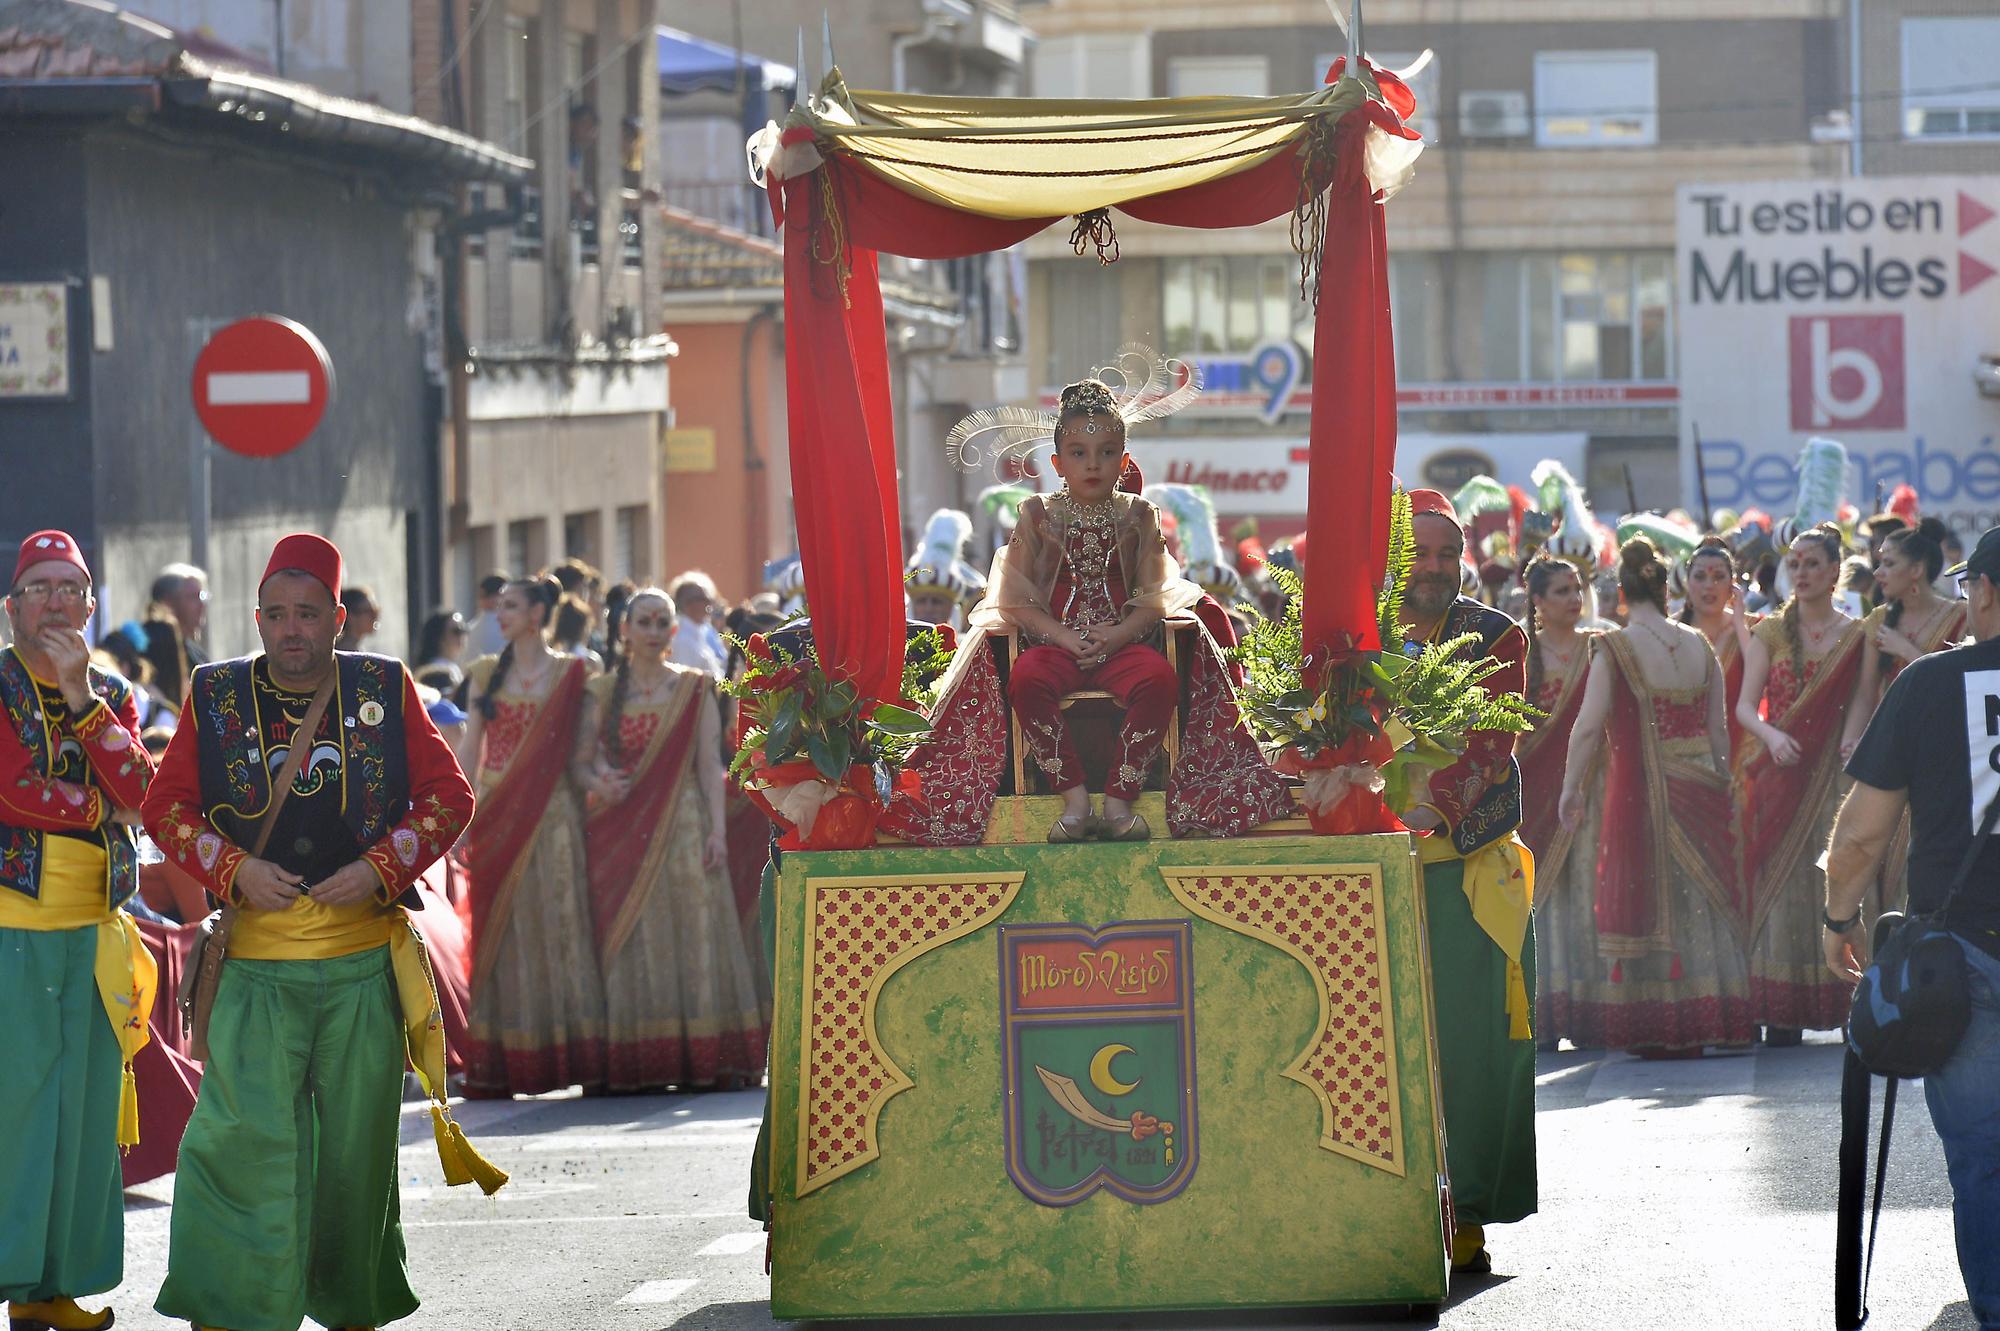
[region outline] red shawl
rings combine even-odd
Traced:
[[[1757,735],[1745,734],[1736,766],[1736,803],[1740,819],[1741,882],[1748,911],[1748,936],[1754,938],[1800,859],[1811,847],[1819,821],[1818,814],[1832,791],[1840,770],[1840,736],[1867,638],[1858,620],[1848,625],[1838,645],[1822,660],[1789,709],[1766,720],[1798,743],[1802,757],[1789,768],[1776,764]]]
[[[634,781],[626,800],[599,808],[586,822],[589,889],[599,956],[608,961],[622,948],[642,911],[669,846],[678,803],[693,766],[702,695],[710,680],[704,674],[682,674],[645,749],[630,769]]]
[[[525,859],[538,833],[555,789],[569,768],[584,692],[585,667],[581,661],[571,661],[537,710],[527,732],[499,780],[480,800],[466,835],[474,958],[471,989],[477,994],[497,955],[497,944],[506,931]]]
[[[1668,752],[1658,730],[1652,696],[1636,657],[1621,630],[1601,637],[1596,664],[1612,671],[1612,711],[1606,737],[1607,761],[1602,829],[1598,851],[1595,912],[1601,954],[1615,958],[1672,950],[1672,925],[1666,906],[1668,882],[1675,872],[1692,876],[1710,899],[1740,927],[1743,911],[1734,891],[1729,779],[1707,766]],[[1721,682],[1711,673],[1710,688]]]
[[[1554,700],[1548,709],[1550,715],[1517,741],[1515,752],[1522,778],[1523,814],[1519,836],[1535,855],[1539,897],[1555,888],[1573,836],[1559,824],[1558,809],[1572,731],[1581,707],[1592,639],[1584,637]]]

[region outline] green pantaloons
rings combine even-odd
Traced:
[[[161,1314],[236,1331],[296,1331],[306,1316],[326,1326],[377,1326],[406,1316],[419,1306],[408,1280],[397,1181],[404,1052],[401,1020],[386,947],[328,960],[230,960],[224,967],[209,1034],[211,1056],[179,1155],[167,1279],[154,1306]]]
[[[95,980],[97,928],[39,931],[0,928],[0,1018],[7,1022],[7,1066],[0,1080],[0,1300],[30,1302],[103,1293],[117,1286],[122,1278],[123,1210],[117,1134],[122,1069],[118,1045]]]
[[[1457,1223],[1462,1226],[1513,1222],[1536,1212],[1538,1195],[1535,1148],[1535,1041],[1510,1039],[1506,1004],[1507,957],[1476,923],[1463,888],[1463,862],[1454,860],[1426,865],[1423,870],[1430,941],[1447,1162]],[[1532,978],[1536,975],[1532,926],[1523,943],[1521,966],[1529,980],[1532,1027]]]

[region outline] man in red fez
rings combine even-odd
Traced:
[[[409,996],[431,992],[403,907],[421,907],[412,884],[457,841],[473,810],[473,792],[398,660],[334,650],[343,623],[341,553],[321,537],[298,533],[277,543],[258,591],[257,623],[263,655],[200,666],[144,810],[154,840],[222,905],[227,958],[215,993],[202,1092],[180,1149],[167,1279],[155,1306],[162,1314],[211,1328],[296,1328],[306,1316],[330,1328],[375,1327],[408,1315],[419,1305],[408,1281],[397,1191],[400,1110]]]
[[[135,825],[154,765],[141,743],[132,689],[125,680],[92,667],[83,631],[94,608],[91,574],[72,536],[46,529],[22,542],[4,603],[15,645],[0,654],[0,1006],[8,1031],[8,1074],[0,1080],[0,1287],[14,1331],[86,1331],[111,1325],[112,1311],[84,1312],[74,1298],[114,1289],[121,1279],[123,1234],[119,1144],[136,1144],[137,1100],[126,1095],[123,1070],[146,1039],[146,1015],[152,1003],[153,965],[122,907],[139,885]]]
[[[1423,858],[1449,1171],[1457,1231],[1452,1255],[1455,1270],[1489,1271],[1483,1226],[1522,1219],[1537,1209],[1531,983],[1535,970],[1531,921],[1532,859],[1516,835],[1522,816],[1520,775],[1510,732],[1475,731],[1459,761],[1432,774],[1425,797],[1400,816],[1418,837]],[[1501,664],[1481,685],[1488,693],[1521,695],[1526,685],[1526,639],[1523,629],[1504,613],[1460,593],[1466,534],[1450,500],[1435,490],[1411,490],[1413,560],[1400,614],[1406,652],[1415,655],[1427,644],[1471,635],[1462,657],[1488,656]]]

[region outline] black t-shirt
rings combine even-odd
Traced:
[[[1912,829],[1908,858],[1909,908],[1922,913],[1936,909],[1948,893],[1990,801],[2000,794],[2000,638],[1976,645],[1926,656],[1906,666],[1890,686],[1846,769],[1850,777],[1879,789],[1908,791]],[[1981,855],[1951,915],[1950,925],[2000,955],[2000,831],[1996,831]]]

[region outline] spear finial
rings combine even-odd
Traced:
[[[822,26],[823,48],[826,69],[829,74],[837,67],[831,30],[830,13],[827,9],[822,10]]]
[[[1364,51],[1363,29],[1362,0],[1350,0],[1349,18],[1348,22],[1349,70],[1351,74],[1359,72]]]
[[[803,26],[799,26],[797,37],[797,49],[795,69],[795,107],[806,107],[810,96],[805,65],[805,40]]]

